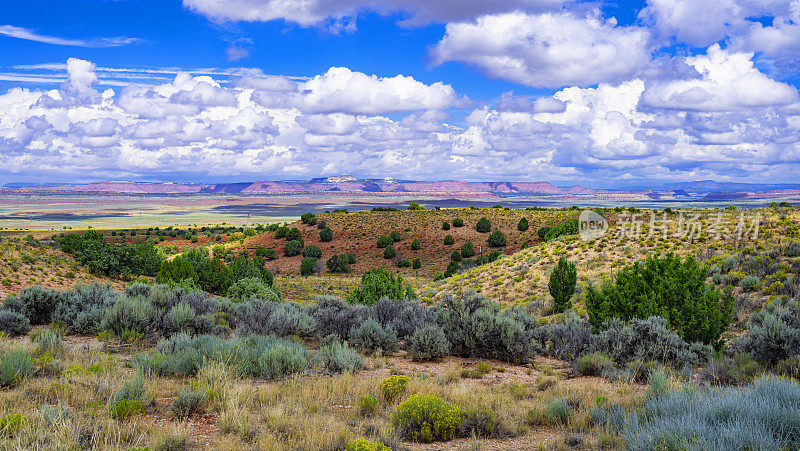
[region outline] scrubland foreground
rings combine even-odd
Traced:
[[[797,208],[783,204],[746,212],[761,221],[744,234],[720,233],[719,214],[745,218],[738,210],[600,210],[614,228],[637,216],[668,218],[701,217],[696,233],[686,234],[680,221],[658,233],[610,233],[587,243],[577,236],[579,209],[542,210],[464,209],[425,211],[413,203],[408,211],[334,212],[304,215],[297,223],[234,228],[218,225],[181,230],[152,228],[7,235],[0,242],[0,278],[6,297],[0,310],[0,435],[2,449],[297,449],[322,450],[451,449],[794,449],[800,447],[800,289],[800,233]]]

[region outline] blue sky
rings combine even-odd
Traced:
[[[0,182],[83,182],[101,180],[209,181],[295,179],[344,174],[376,178],[552,181],[556,183],[602,186],[710,179],[733,181],[794,181],[800,154],[797,138],[800,116],[797,89],[800,54],[799,0],[654,0],[597,3],[553,0],[311,0],[285,3],[274,0],[103,0],[31,1],[4,4],[0,30]]]

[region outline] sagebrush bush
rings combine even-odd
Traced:
[[[32,343],[36,345],[38,354],[49,353],[55,353],[61,351],[63,347],[63,340],[62,336],[51,329],[44,329],[32,335],[31,339]]]
[[[800,354],[800,301],[779,300],[768,302],[766,306],[752,315],[748,325],[748,332],[734,344],[737,349],[750,353],[757,361],[773,364],[794,355]]]
[[[314,318],[316,332],[319,338],[321,338],[331,335],[336,335],[343,339],[347,339],[349,333],[352,328],[362,323],[366,318],[371,316],[371,313],[367,307],[358,305],[351,305],[346,303],[341,299],[333,296],[321,295],[316,297],[316,303],[309,306],[309,313]]]
[[[385,399],[390,401],[393,400],[406,391],[409,380],[408,376],[400,375],[391,375],[391,376],[381,381],[380,386],[381,391],[383,394]]]
[[[458,356],[491,358],[511,362],[523,362],[528,360],[534,351],[531,330],[527,328],[525,322],[519,318],[518,312],[502,311],[499,304],[488,300],[471,290],[466,290],[463,294],[457,297],[446,292],[438,308],[439,314],[438,321],[451,344],[451,353]]]
[[[347,346],[348,344],[335,340],[330,343],[321,347],[317,355],[317,359],[322,366],[329,370],[337,372],[352,372],[361,370],[364,366],[364,360],[357,352]]]
[[[0,387],[8,388],[12,388],[19,384],[24,379],[32,374],[35,368],[35,362],[34,358],[22,349],[12,349],[0,353]]]
[[[134,331],[142,333],[153,331],[154,327],[160,321],[159,312],[150,300],[143,297],[138,297],[130,298],[126,296],[121,296],[116,301],[113,306],[106,311],[100,324],[100,329],[112,332],[118,336],[127,331]]]
[[[722,333],[727,329],[732,318],[734,299],[729,290],[722,294],[716,287],[706,285],[706,270],[691,257],[683,261],[676,254],[669,254],[665,257],[655,256],[628,266],[617,273],[613,283],[603,286],[600,291],[589,285],[586,295],[586,306],[591,324],[598,329],[611,318],[620,318],[624,320],[660,316],[667,318],[670,327],[676,330],[679,336],[688,342],[700,341],[709,344],[717,344]]]
[[[747,386],[732,388],[718,388],[703,390],[689,387],[646,399],[641,410],[628,410],[615,405],[601,410],[599,418],[622,436],[630,449],[702,449],[717,450],[740,449],[793,449],[800,446],[800,386],[793,381],[770,378],[762,378]]]
[[[101,330],[101,322],[107,310],[113,306],[119,297],[119,293],[115,291],[111,285],[103,285],[96,283],[88,285],[78,285],[69,295],[66,301],[58,305],[52,316],[52,321],[62,325],[71,332],[83,334],[98,334]],[[149,286],[142,284],[135,284],[128,289],[141,290],[147,286],[149,296]]]
[[[762,371],[757,362],[747,353],[737,353],[730,357],[724,356],[713,358],[698,372],[698,380],[715,385],[744,385],[753,381],[756,376]],[[776,372],[782,374],[782,370],[776,367]]]
[[[398,405],[391,417],[391,423],[401,437],[414,441],[428,443],[436,441],[446,441],[454,438],[459,429],[461,421],[461,412],[456,406],[438,397],[421,393],[417,393]]]
[[[599,376],[610,367],[614,367],[614,361],[606,355],[600,352],[595,352],[582,356],[576,361],[575,367],[579,373],[585,376]]]
[[[3,308],[4,309],[0,309],[0,331],[13,337],[23,335],[29,331],[31,327],[29,319],[23,314],[16,311]]]
[[[17,297],[18,304],[21,308],[20,312],[28,317],[32,325],[50,324],[53,311],[62,303],[66,301],[67,295],[61,291],[34,286],[22,289]]]
[[[143,374],[137,373],[134,378],[123,385],[120,390],[112,394],[108,401],[108,407],[110,415],[114,418],[123,419],[135,414],[141,413],[144,411],[146,384],[146,380]]]
[[[309,314],[307,308],[294,302],[270,302],[259,300],[254,300],[238,304],[235,309],[235,315],[237,326],[237,333],[243,335],[268,335],[272,334],[282,337],[294,335],[303,337],[314,335],[316,327],[315,321]]]
[[[418,329],[428,323],[436,322],[436,314],[435,310],[421,304],[418,299],[393,300],[386,297],[381,297],[371,309],[372,313],[379,323],[385,327],[390,326],[396,330],[398,337],[403,338],[407,338]]]
[[[267,378],[272,379],[301,372],[307,368],[309,363],[309,357],[306,349],[293,343],[280,343],[266,349],[260,357],[258,363],[258,375]]]
[[[206,399],[205,394],[201,391],[197,390],[193,390],[187,387],[181,387],[179,394],[171,404],[170,409],[177,418],[184,419],[203,412]]]
[[[368,354],[373,354],[380,351],[383,354],[390,354],[396,352],[399,347],[398,339],[396,332],[392,326],[384,327],[372,318],[368,318],[358,326],[354,326],[349,333],[349,339],[351,343],[364,352]]]
[[[418,329],[411,337],[408,346],[408,353],[412,360],[419,361],[439,360],[449,354],[451,346],[442,328],[434,324],[428,324]]]

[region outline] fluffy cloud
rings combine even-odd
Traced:
[[[447,24],[445,35],[432,51],[433,62],[438,65],[448,61],[458,61],[476,65],[490,76],[532,86],[560,87],[567,85],[592,85],[603,82],[617,82],[631,78],[646,66],[650,59],[649,31],[638,27],[618,27],[613,19],[605,20],[596,11],[583,17],[567,11],[555,13],[531,14],[518,11],[506,14],[483,16],[472,22]]]
[[[517,10],[536,11],[560,8],[564,0],[464,0],[457,2],[450,0],[296,0],[292,1],[280,0],[183,0],[184,6],[215,21],[268,21],[280,19],[305,26],[318,25],[330,19],[335,20],[354,16],[361,12],[376,12],[382,14],[388,14],[400,12],[407,15],[403,23],[411,25],[419,25],[431,22],[444,22],[469,19],[480,15],[505,12]]]
[[[754,54],[731,53],[721,49],[719,45],[715,44],[709,48],[706,55],[686,58],[687,63],[693,67],[700,74],[700,78],[681,80],[656,81],[644,94],[642,100],[645,105],[655,108],[708,111],[726,111],[791,104],[798,101],[798,93],[794,87],[771,79],[756,69],[751,60]]]
[[[15,88],[0,96],[0,176],[28,180],[41,173],[41,181],[156,178],[169,180],[177,170],[200,181],[222,176],[249,179],[290,179],[349,173],[360,176],[429,179],[465,178],[470,179],[571,180],[596,186],[625,179],[715,179],[755,177],[789,181],[800,168],[800,102],[794,89],[758,73],[749,55],[713,47],[705,54],[662,65],[678,69],[588,88],[573,86],[534,98],[506,93],[492,105],[477,106],[462,119],[449,116],[465,102],[448,84],[424,84],[405,76],[380,78],[338,67],[306,80],[260,75],[255,71],[227,86],[208,75],[178,74],[172,81],[150,86],[129,85],[120,92],[96,90],[96,68],[88,61],[69,60],[67,81],[58,90],[37,91]]]

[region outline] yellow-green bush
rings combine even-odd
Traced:
[[[401,403],[391,417],[391,423],[400,436],[410,440],[428,443],[435,441],[447,441],[454,437],[461,424],[461,412],[456,406],[438,397],[421,393],[417,393]]]
[[[375,443],[363,438],[359,438],[361,439],[352,440],[346,444],[345,451],[391,451],[391,448],[381,443]]]
[[[28,418],[18,413],[11,413],[0,417],[0,431],[4,434],[11,435],[23,428],[27,426],[28,422]]]
[[[387,400],[392,400],[404,392],[405,392],[409,379],[407,376],[399,375],[393,375],[381,381],[380,388]]]

